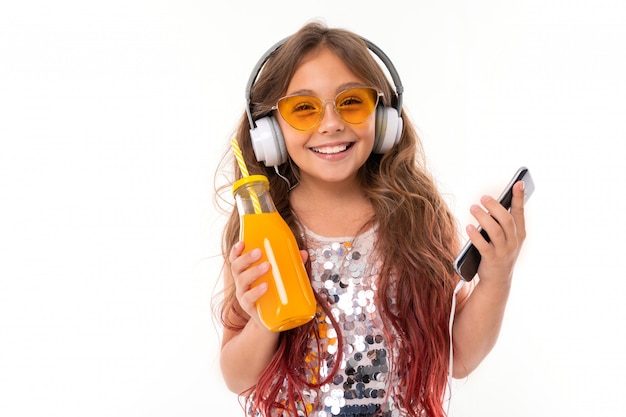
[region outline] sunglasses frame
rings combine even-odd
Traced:
[[[300,131],[308,131],[314,129],[322,121],[325,114],[326,103],[331,102],[333,105],[333,109],[340,118],[347,123],[352,124],[359,124],[365,121],[376,109],[380,101],[381,97],[384,97],[384,93],[373,87],[351,87],[341,91],[333,98],[323,100],[314,95],[308,94],[297,94],[289,95],[279,98],[276,104],[270,109],[278,112],[283,120],[293,128]],[[309,128],[300,128],[293,125],[283,115],[279,107],[279,103],[283,100],[294,97],[300,97],[298,96],[307,97],[312,97],[318,100],[321,104],[321,110],[318,118]],[[351,122],[345,119],[341,113],[337,108],[337,99],[343,94],[352,90],[373,90],[376,94],[376,100],[371,112],[360,121],[358,122]]]

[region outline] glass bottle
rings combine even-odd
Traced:
[[[293,233],[276,209],[269,191],[269,181],[264,175],[251,175],[238,180],[232,187],[240,218],[240,238],[245,244],[244,253],[256,248],[262,249],[262,258],[255,265],[265,261],[270,263],[269,271],[253,283],[252,287],[264,282],[268,284],[268,291],[260,297],[256,304],[257,311],[263,324],[271,331],[279,332],[299,326],[309,321],[314,317],[316,309],[316,300]]]

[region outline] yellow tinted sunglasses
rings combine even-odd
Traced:
[[[272,108],[278,111],[283,119],[291,126],[295,129],[302,131],[306,131],[315,127],[322,119],[324,115],[325,104],[328,102],[333,102],[335,112],[345,121],[352,124],[357,124],[366,120],[376,107],[380,98],[383,94],[374,88],[368,87],[359,87],[357,88],[351,88],[341,92],[333,99],[322,100],[316,96],[299,94],[287,96],[279,99],[276,105]]]

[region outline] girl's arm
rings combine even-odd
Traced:
[[[482,259],[478,270],[479,282],[461,309],[457,311],[453,326],[454,360],[453,377],[462,378],[470,374],[482,361],[492,349],[498,338],[511,285],[514,266],[526,236],[523,206],[524,202],[524,183],[520,181],[514,186],[512,203],[510,213],[493,198],[486,196],[481,199],[484,209],[476,205],[471,207],[471,213],[490,237],[491,242],[487,242],[473,225],[467,227],[468,236],[480,253]]]
[[[243,328],[239,331],[224,328],[220,358],[221,370],[227,387],[238,395],[255,385],[261,373],[270,362],[278,346],[279,333],[269,331],[260,321],[254,303],[267,289],[265,283],[250,289],[250,285],[267,271],[270,266],[267,262],[251,267],[261,256],[261,252],[257,249],[241,255],[244,245],[240,242],[235,244],[230,254],[230,270],[225,267],[224,280],[225,290],[234,285],[236,289],[235,293],[240,306],[250,317],[245,323],[238,319]],[[229,318],[237,324],[234,313]]]

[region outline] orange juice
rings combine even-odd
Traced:
[[[235,182],[232,187],[240,217],[240,238],[245,244],[245,252],[258,248],[263,252],[262,258],[256,263],[267,261],[270,265],[270,270],[252,285],[258,285],[263,282],[268,284],[268,291],[258,299],[256,306],[262,323],[269,329],[277,332],[287,330],[301,325],[309,321],[314,317],[316,309],[316,300],[294,236],[290,228],[277,211],[270,194],[268,178],[262,175],[248,175]]]
[[[264,253],[258,263],[266,261],[270,262],[270,270],[252,285],[256,286],[263,282],[268,283],[268,290],[258,301],[256,306],[261,320],[266,327],[273,331],[283,331],[299,326],[309,321],[314,317],[316,308],[316,301],[294,237],[291,230],[278,212],[266,212],[268,213],[244,214],[242,217],[240,235],[245,244],[246,252],[258,247]]]

